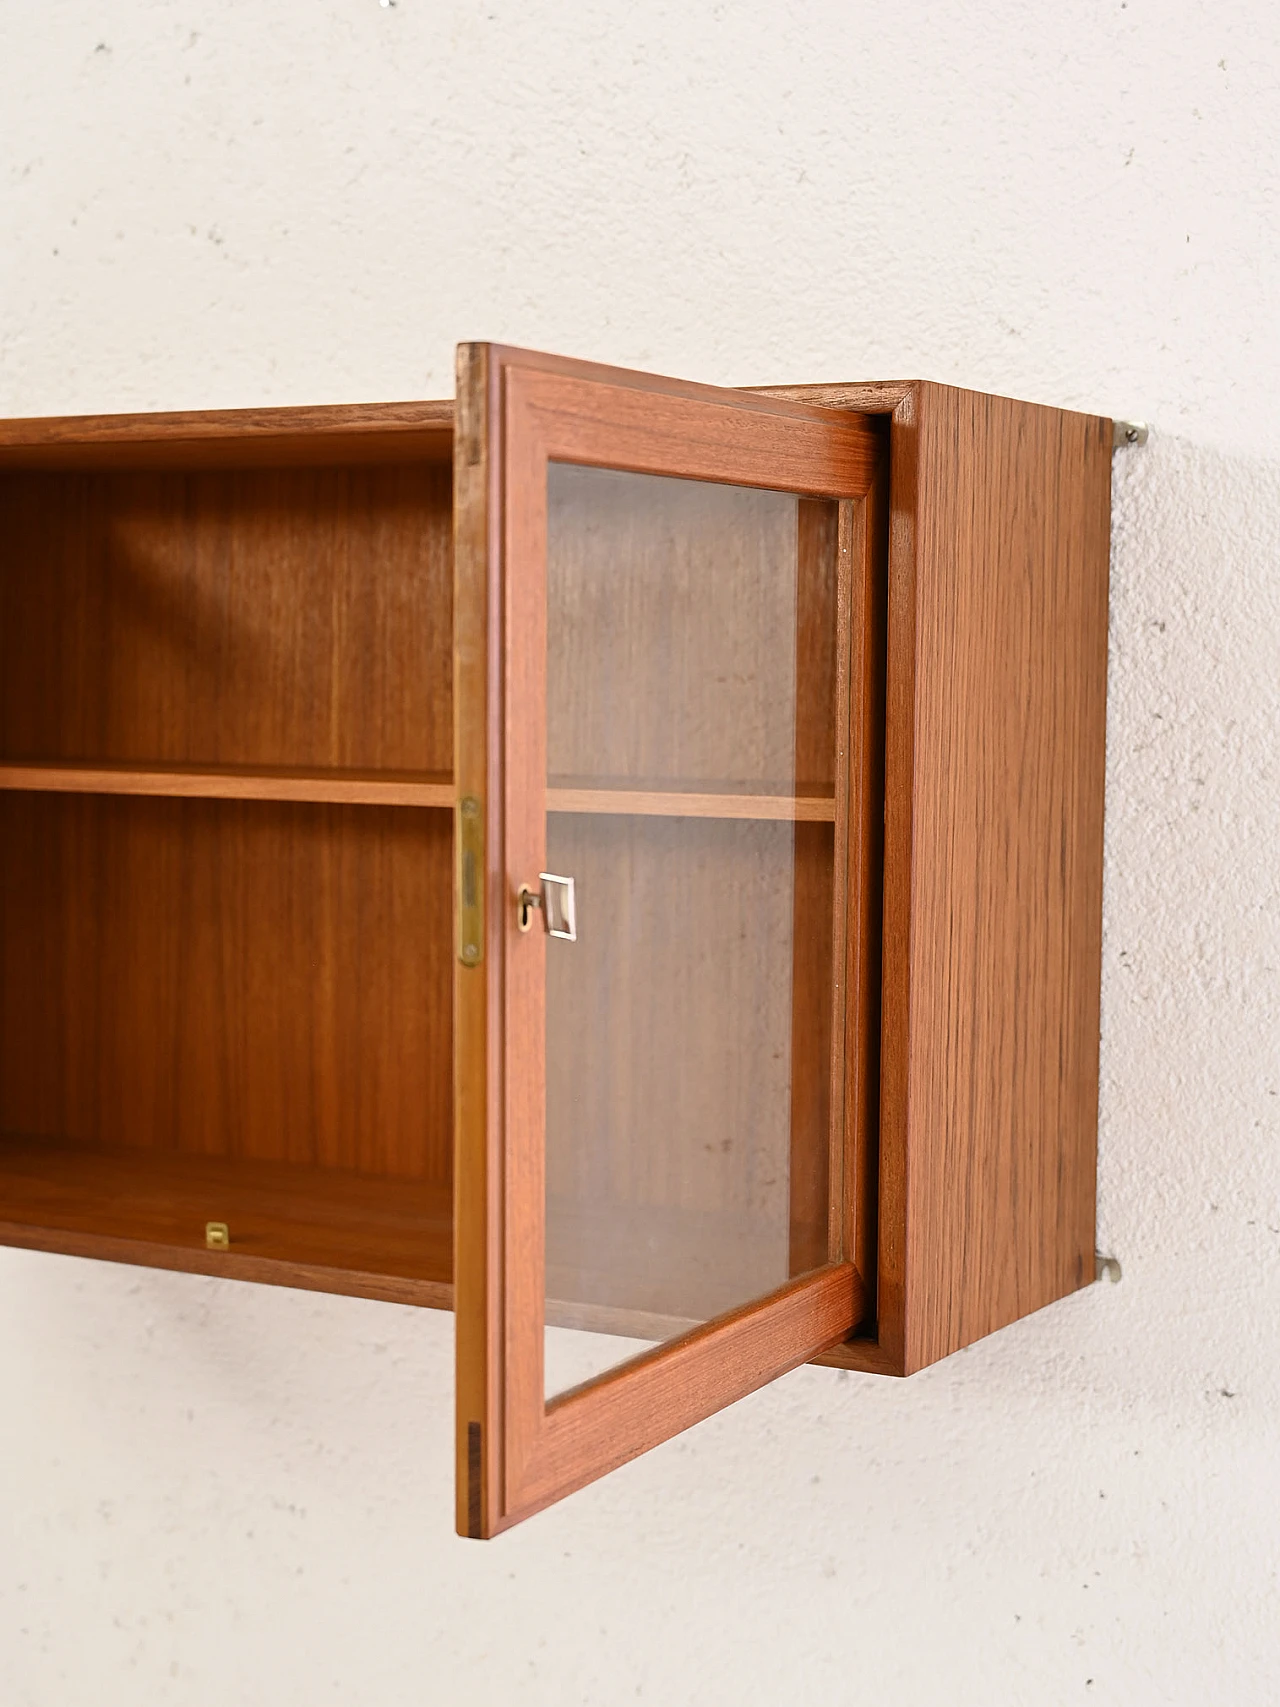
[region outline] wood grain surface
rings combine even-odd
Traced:
[[[1108,420],[921,383],[898,386],[788,388],[786,393],[829,405],[892,410],[885,748],[885,825],[876,1330],[822,1360],[899,1375],[917,1369],[1093,1279],[1107,598],[1111,434]]]
[[[0,421],[0,469],[106,469],[251,467],[422,461],[451,462],[455,406],[449,401],[363,405],[347,405],[73,417],[40,417]]]
[[[832,1126],[841,1148],[832,1161],[833,1176],[843,1182],[834,1200],[843,1216],[841,1248],[863,1280],[864,1308],[874,1320],[877,1280],[880,1058],[884,823],[884,710],[885,598],[889,516],[889,435],[884,431],[882,455],[871,490],[860,507],[845,506],[844,526],[848,534],[848,615],[841,613],[841,631],[849,633],[847,758],[842,763],[848,795],[846,845],[836,867],[844,914],[837,942],[843,944],[842,982],[836,988],[836,1047],[833,1052],[833,1100],[844,1112]]]
[[[450,820],[441,811],[9,793],[0,796],[0,1129],[108,1148],[279,1161],[449,1184],[451,1177],[449,926]]]
[[[205,770],[181,766],[140,769],[126,765],[14,764],[0,762],[0,791],[13,791],[342,804],[397,805],[452,809],[456,793],[450,776],[426,776],[394,772],[294,771],[263,767],[231,766]]]
[[[449,1182],[413,1180],[238,1159],[92,1147],[55,1139],[6,1134],[0,1136],[0,1244],[444,1308],[452,1307],[451,1192]],[[225,1253],[206,1249],[204,1228],[210,1219],[227,1223],[232,1243]]]
[[[832,1096],[834,1043],[844,1006],[842,966],[846,917],[844,887],[834,876],[848,856],[849,643],[850,636],[848,522],[854,504],[801,500],[796,513],[797,553],[794,678],[789,697],[794,708],[793,776],[812,779],[831,789],[830,829],[797,825],[793,839],[791,1008],[787,1067],[790,1128],[787,1169],[789,1203],[788,1274],[803,1275],[830,1259],[848,1259],[837,1207],[843,1190],[843,1101]]]
[[[546,865],[549,605],[546,590],[548,465],[570,463],[764,488],[779,486],[811,497],[859,498],[873,480],[877,446],[874,432],[828,414],[607,372],[489,347],[462,351],[461,371],[470,394],[462,420],[482,395],[487,413],[487,521],[469,534],[468,551],[486,550],[490,575],[499,552],[500,582],[484,577],[490,604],[490,665],[502,661],[501,702],[488,687],[489,728],[500,728],[504,852],[499,889],[506,1070],[501,1081],[500,1185],[488,1185],[489,1251],[498,1251],[501,1294],[480,1309],[463,1283],[461,1218],[458,1239],[459,1368],[471,1367],[477,1401],[459,1432],[460,1530],[489,1535],[707,1412],[847,1333],[862,1310],[862,1288],[849,1265],[836,1263],[771,1294],[728,1323],[722,1319],[675,1350],[669,1374],[640,1373],[641,1365],[574,1397],[571,1424],[551,1424],[543,1393],[545,1159],[543,1146],[546,938],[517,931],[514,891]],[[476,1408],[500,1379],[502,1439],[497,1475]],[[474,1343],[462,1348],[480,1326],[499,1339],[497,1362]],[[640,768],[607,756],[610,775]],[[786,769],[794,765],[794,725],[788,725]],[[475,448],[465,453],[468,468],[480,465]],[[492,790],[496,769],[490,749],[488,779]],[[583,771],[573,760],[552,769]],[[459,498],[459,559],[464,550]]]
[[[358,467],[0,475],[0,759],[133,766],[258,767],[451,774],[452,610],[449,468],[395,464]]]
[[[454,774],[459,797],[476,801],[482,827],[479,870],[467,874],[460,867],[462,837],[454,835],[460,859],[454,875],[455,913],[467,882],[476,882],[483,913],[482,960],[469,966],[454,953],[454,1169],[456,1524],[458,1534],[478,1538],[495,1532],[501,1513],[502,1441],[502,1196],[501,1150],[505,1057],[504,960],[512,899],[503,852],[504,615],[502,582],[500,457],[503,443],[498,371],[485,345],[462,345],[457,352],[458,433],[454,463]]]
[[[451,404],[0,422],[0,1129],[0,1239],[38,1247],[438,1305],[451,1300],[451,1237],[442,1209],[452,1190],[449,952],[452,774]],[[203,1248],[204,1220],[229,1219],[234,1241],[226,1254]]]
[[[834,822],[835,804],[833,797],[817,795],[771,795],[733,792],[655,791],[550,788],[546,792],[546,810],[551,813],[664,817],[669,818],[705,818],[816,823]]]
[[[599,1381],[562,1396],[535,1421],[530,1412],[516,1416],[507,1452],[516,1469],[521,1506],[507,1514],[507,1523],[522,1520],[781,1375],[840,1339],[863,1313],[862,1287],[851,1265],[839,1263],[791,1281],[773,1295],[735,1311],[604,1375]]]
[[[905,1368],[914,1370],[1093,1280],[1111,451],[1109,421],[929,385],[919,399],[915,566],[914,731],[911,772],[911,874],[905,1104],[885,1108],[886,1125],[906,1126]],[[890,638],[890,674],[902,663]],[[890,790],[905,783],[899,769],[889,774]],[[899,764],[890,732],[887,765]]]
[[[452,746],[451,404],[0,422],[0,1130],[0,1241],[440,1306],[451,1301],[449,891]],[[231,1222],[229,1252],[204,1248],[205,1220]]]

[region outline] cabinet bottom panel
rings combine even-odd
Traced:
[[[0,1244],[435,1307],[452,1308],[452,1199],[449,1185],[294,1165],[132,1150],[104,1150],[54,1138],[0,1135]],[[206,1230],[211,1222],[227,1228],[227,1249],[209,1249]]]

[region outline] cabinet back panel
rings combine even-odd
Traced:
[[[452,553],[450,471],[446,465],[416,464],[149,472],[9,473],[0,478],[0,757],[14,759],[450,772],[451,760]]]
[[[99,1146],[294,1163],[447,1183],[451,1180],[451,818],[435,810],[10,793],[0,797],[0,1130]]]

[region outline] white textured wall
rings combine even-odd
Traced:
[[[858,5],[379,0],[4,0],[0,20],[0,413],[13,414],[431,396],[449,391],[454,340],[489,336],[726,383],[917,374],[1155,421],[1152,447],[1118,461],[1113,599],[1099,1240],[1125,1272],[903,1384],[805,1369],[489,1547],[452,1538],[451,1323],[444,1315],[0,1251],[0,1704],[4,1707],[406,1707],[423,1703],[863,1704],[926,1707],[1273,1703],[1280,1694],[1280,321],[1280,13],[1260,0]]]

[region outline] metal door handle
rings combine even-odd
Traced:
[[[544,872],[539,874],[539,890],[535,892],[525,885],[520,888],[517,898],[519,928],[523,933],[531,928],[534,908],[541,911],[545,931],[548,935],[570,941],[576,941],[576,911],[574,878]]]

